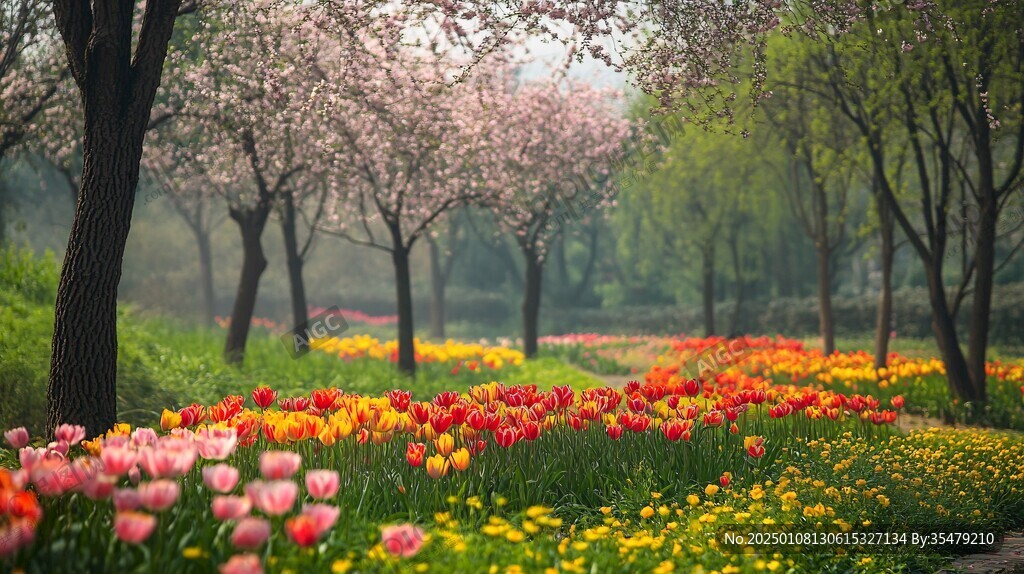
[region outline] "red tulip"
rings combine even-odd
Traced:
[[[897,395],[892,398],[891,401],[892,407],[898,410],[904,407],[905,401],[903,395]]]
[[[516,431],[510,427],[504,426],[498,428],[495,434],[496,443],[505,448],[511,447],[518,439]]]
[[[406,459],[409,464],[414,467],[418,467],[423,464],[424,460],[426,445],[423,443],[407,443]]]
[[[411,396],[411,392],[402,390],[390,390],[385,393],[385,395],[388,399],[391,407],[399,412],[406,412],[410,406]]]
[[[623,432],[623,428],[622,425],[615,424],[617,425],[608,425],[606,428],[606,432],[609,437],[613,440],[618,440],[621,436]]]
[[[265,409],[271,405],[276,401],[278,393],[270,388],[265,386],[259,386],[252,391],[252,397],[254,401],[261,409]]]
[[[311,517],[304,515],[300,515],[296,517],[288,519],[285,523],[285,530],[288,538],[297,545],[301,547],[307,547],[315,544],[318,538],[315,521]]]
[[[698,381],[694,379],[687,379],[683,384],[683,390],[686,395],[691,397],[696,396],[700,393],[700,385]]]

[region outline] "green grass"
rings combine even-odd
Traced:
[[[266,384],[280,391],[282,397],[306,393],[312,389],[335,386],[349,393],[376,394],[395,387],[412,391],[414,400],[428,400],[443,390],[465,390],[474,385],[496,380],[509,384],[536,384],[544,388],[567,384],[578,389],[602,385],[602,381],[550,356],[529,362],[521,367],[507,366],[503,370],[451,373],[452,364],[420,364],[415,380],[402,375],[392,363],[367,359],[348,362],[316,351],[293,360],[276,335],[258,328],[251,331],[242,367],[227,366],[220,357],[226,332],[220,328],[204,328],[168,318],[142,316],[129,308],[120,309],[118,323],[118,418],[134,425],[157,425],[162,408],[182,407],[194,402],[211,405],[230,393],[247,395],[257,385]],[[57,264],[51,257],[34,260],[25,252],[10,249],[1,253],[0,284],[0,388],[6,400],[0,402],[0,428],[25,426],[34,434],[41,434],[45,415],[45,397],[50,357]],[[348,334],[362,332],[357,324]],[[383,335],[378,327],[374,335]]]

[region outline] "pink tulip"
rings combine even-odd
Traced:
[[[159,512],[167,509],[174,505],[178,498],[180,493],[180,489],[179,485],[176,481],[167,479],[161,479],[143,483],[139,485],[138,490],[139,495],[142,506],[152,511]]]
[[[28,431],[25,427],[19,427],[4,432],[4,435],[8,443],[15,449],[20,449],[28,445],[30,438]]]
[[[100,460],[102,461],[104,472],[113,476],[120,476],[125,474],[135,465],[138,458],[138,453],[131,449],[124,447],[117,447],[104,445],[100,454]]]
[[[245,491],[255,507],[268,515],[276,516],[284,514],[292,508],[298,493],[298,487],[294,482],[281,480],[266,482],[256,480],[245,486]]]
[[[98,474],[85,481],[82,485],[81,489],[84,495],[91,500],[105,500],[111,496],[115,488],[117,481],[116,477],[105,474]]]
[[[233,520],[237,520],[246,516],[250,513],[252,506],[251,500],[244,496],[228,496],[218,495],[213,498],[212,505],[212,511],[215,518],[220,521]]]
[[[139,509],[142,503],[138,491],[131,488],[119,488],[114,490],[113,495],[113,499],[115,510],[119,512]]]
[[[331,470],[311,470],[306,473],[305,481],[309,494],[315,499],[325,499],[333,497],[338,493],[340,478],[338,472]]]
[[[46,458],[47,449],[43,448],[38,448],[26,446],[19,450],[19,458],[22,468],[30,472],[38,462]]]
[[[259,557],[253,554],[239,554],[233,556],[224,564],[219,567],[220,574],[262,574],[263,572]]]
[[[196,435],[196,442],[199,453],[204,459],[211,460],[224,460],[234,452],[237,445],[237,434],[235,429],[230,429],[222,430],[207,428]]]
[[[210,490],[220,493],[226,493],[231,491],[238,485],[240,473],[237,469],[225,463],[221,463],[209,467],[203,468],[202,473],[204,483]]]
[[[127,476],[129,481],[133,486],[137,486],[141,480],[141,472],[138,466],[133,466],[128,472]]]
[[[70,449],[70,445],[67,441],[61,440],[48,443],[47,448],[48,451],[51,451],[60,455],[66,457]]]
[[[182,439],[172,438],[168,440],[163,440],[153,447],[147,447],[140,450],[140,464],[149,476],[153,478],[165,478],[182,476],[190,470],[195,462],[197,454],[195,446]]]
[[[407,558],[413,556],[418,553],[423,544],[424,533],[421,529],[410,524],[402,524],[404,525],[391,526],[383,528],[382,533],[382,542],[386,550],[392,555]]]
[[[156,517],[145,513],[133,511],[126,511],[116,513],[114,520],[114,528],[116,536],[121,540],[127,543],[134,544],[138,544],[148,539],[157,525],[157,521]]]
[[[130,442],[134,447],[139,448],[156,444],[158,440],[158,435],[154,429],[146,427],[141,427],[134,430],[132,433]]]
[[[109,447],[114,448],[123,448],[132,447],[130,437],[123,435],[115,435],[110,437],[104,438],[101,441],[101,445],[104,449]]]
[[[264,544],[270,535],[271,527],[269,521],[260,518],[248,517],[240,520],[236,525],[231,537],[231,542],[235,547],[243,549],[255,549]]]
[[[304,506],[302,514],[311,518],[316,526],[316,531],[318,537],[331,528],[335,523],[340,513],[340,509],[336,506],[323,504],[313,504]]]
[[[80,425],[60,424],[53,433],[57,442],[63,441],[72,446],[76,445],[85,438],[85,427]]]
[[[261,454],[260,459],[260,470],[265,479],[272,480],[278,480],[291,478],[297,471],[301,464],[301,457],[299,454],[285,451],[268,451]]]

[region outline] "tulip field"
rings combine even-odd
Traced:
[[[148,571],[155,564],[174,572],[640,572],[935,571],[950,557],[943,547],[776,549],[757,552],[727,545],[723,532],[774,528],[837,533],[922,528],[1000,533],[1024,526],[1024,439],[1015,432],[943,428],[903,431],[903,418],[938,414],[942,365],[935,360],[892,356],[888,368],[876,371],[864,352],[827,356],[787,338],[679,338],[658,340],[649,369],[621,385],[585,387],[499,382],[522,363],[512,350],[460,345],[423,346],[418,360],[443,364],[453,378],[450,391],[419,393],[414,385],[355,394],[335,386],[288,394],[259,383],[210,404],[189,403],[165,409],[151,427],[121,424],[100,437],[86,437],[83,428],[64,424],[47,443],[22,428],[7,430],[0,481],[3,497],[0,551],[7,568],[27,572],[83,571],[116,572]],[[990,364],[993,392],[1007,397],[1001,416],[1014,423],[1021,421],[1024,370],[1019,363]],[[387,344],[356,337],[322,347],[340,361],[388,361]],[[495,381],[458,388],[453,370],[473,354]],[[547,352],[558,355],[557,345],[621,346],[620,340],[578,338],[569,343],[545,342]]]

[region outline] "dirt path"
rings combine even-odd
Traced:
[[[935,574],[967,573],[1004,574],[1020,573],[1024,572],[1024,533],[1007,533],[1003,542],[997,549],[990,553],[971,554],[957,559],[950,565]]]

